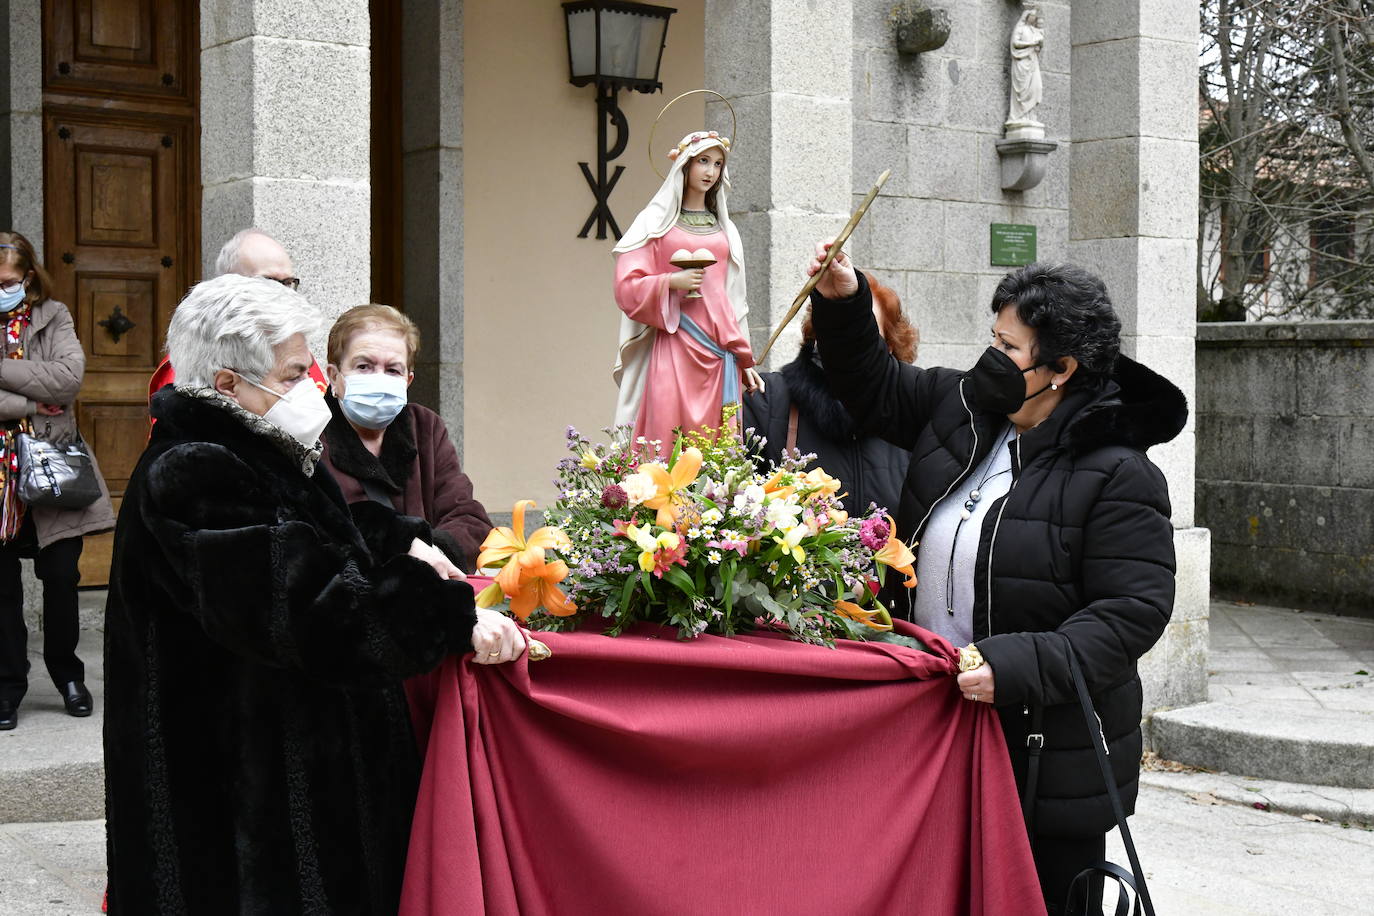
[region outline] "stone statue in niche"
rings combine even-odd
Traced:
[[[1044,125],[1033,117],[1033,111],[1042,102],[1043,88],[1040,67],[1040,56],[1044,42],[1044,32],[1040,26],[1040,13],[1037,7],[1030,6],[1023,11],[1011,33],[1010,42],[1010,102],[1009,115],[1005,124],[1006,136],[1010,139],[1036,139],[1044,137]]]

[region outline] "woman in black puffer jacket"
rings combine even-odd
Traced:
[[[872,504],[895,513],[911,454],[879,436],[858,436],[852,417],[831,390],[816,347],[813,325],[809,310],[802,326],[802,344],[798,356],[778,372],[763,374],[765,386],[743,397],[743,428],[751,428],[764,440],[755,460],[764,465],[780,461],[784,448],[817,455],[808,468],[820,467],[843,484],[843,506],[853,514],[865,513]],[[887,348],[902,363],[914,362],[918,340],[918,330],[907,320],[896,292],[878,282],[871,274],[865,274],[872,296],[874,313]]]
[[[1034,264],[1007,275],[993,296],[993,343],[972,370],[920,369],[898,363],[889,355],[872,318],[867,285],[841,254],[821,279],[813,299],[813,317],[820,351],[833,389],[865,432],[879,432],[913,450],[896,519],[901,537],[918,542],[918,586],[907,607],[893,611],[948,637],[956,646],[974,642],[987,664],[958,678],[967,699],[996,705],[1023,794],[1031,735],[1043,735],[1040,775],[1028,821],[1047,908],[1058,913],[1073,875],[1103,857],[1105,835],[1115,823],[1070,674],[1069,651],[1081,664],[1127,813],[1135,806],[1141,748],[1142,691],[1135,663],[1161,636],[1173,609],[1175,564],[1167,484],[1144,450],[1176,436],[1186,423],[1187,405],[1176,385],[1120,354],[1120,325],[1101,281],[1079,267]],[[826,246],[821,244],[809,270],[818,271]]]

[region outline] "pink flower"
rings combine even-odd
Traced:
[[[891,529],[886,520],[880,516],[863,521],[860,528],[860,539],[864,546],[876,552],[885,546],[891,534]]]
[[[626,492],[619,484],[609,484],[603,489],[600,499],[601,505],[605,508],[613,509],[625,506],[628,502],[628,497]]]
[[[719,540],[717,541],[708,541],[706,546],[722,550],[735,550],[741,557],[745,556],[749,542],[742,540]]]

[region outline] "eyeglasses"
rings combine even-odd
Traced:
[[[11,281],[0,284],[0,293],[11,295],[16,292],[20,291],[24,289],[24,285],[22,281]]]
[[[275,277],[266,277],[273,280],[294,291],[298,291],[301,280],[296,277],[279,278]]]

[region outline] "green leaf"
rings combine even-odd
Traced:
[[[698,594],[691,579],[681,567],[672,566],[665,573],[663,577],[667,580],[690,598],[695,598]]]
[[[656,600],[652,583],[652,579],[649,573],[642,570],[639,573],[639,578],[647,593],[650,601]]]

